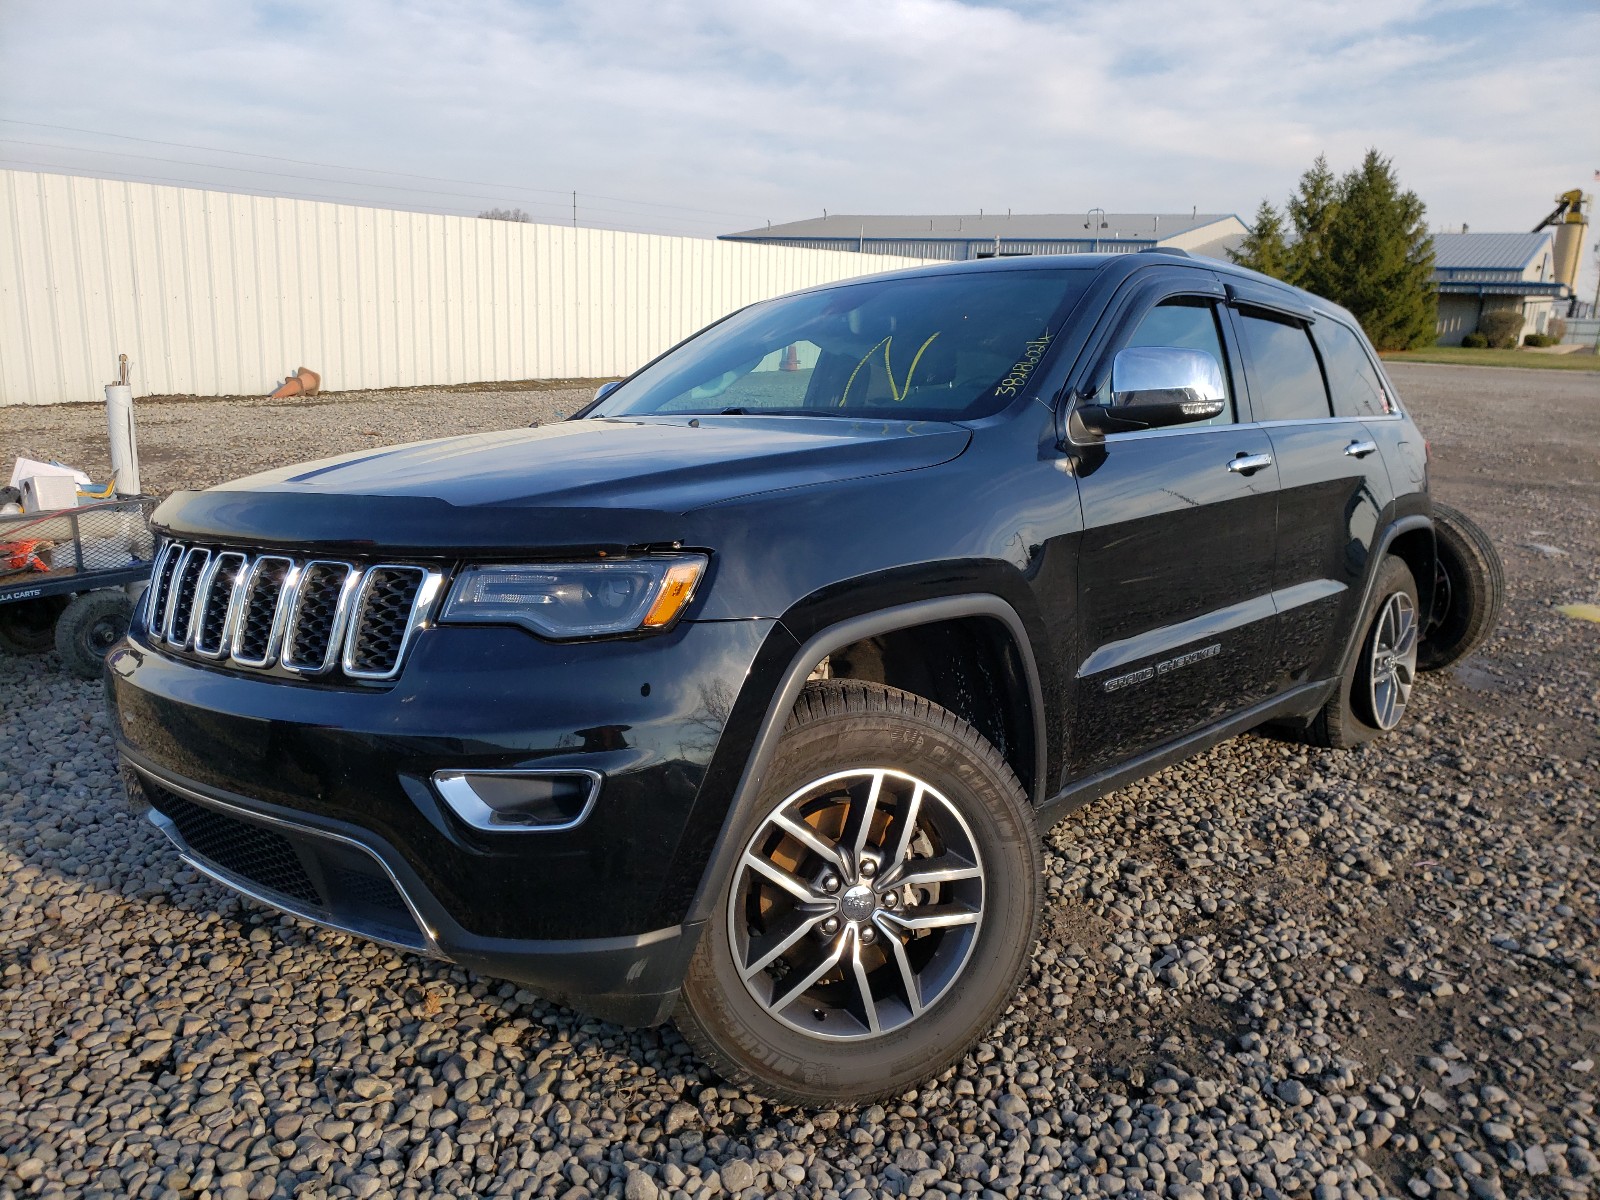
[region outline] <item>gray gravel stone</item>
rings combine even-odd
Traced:
[[[720,1171],[723,1186],[729,1190],[736,1193],[753,1185],[755,1177],[754,1168],[748,1160],[735,1159],[722,1165]]]
[[[1302,1106],[1310,1104],[1314,1094],[1299,1081],[1291,1079],[1283,1082],[1276,1088],[1278,1097],[1287,1104],[1293,1106]]]

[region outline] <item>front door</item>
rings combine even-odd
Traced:
[[[1178,290],[1146,299],[1146,310],[1120,345],[1177,346],[1203,350],[1217,358],[1229,383],[1230,409],[1210,422],[1107,436],[1103,447],[1082,457],[1078,475],[1085,528],[1080,551],[1078,599],[1082,654],[1074,672],[1075,714],[1070,733],[1069,772],[1079,778],[1193,732],[1270,695],[1277,473],[1267,432],[1251,424],[1236,382],[1239,375],[1216,296]]]

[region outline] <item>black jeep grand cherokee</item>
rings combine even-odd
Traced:
[[[134,628],[106,668],[130,787],[193,866],[280,910],[506,978],[624,1024],[675,1019],[722,1073],[785,1100],[832,1105],[900,1092],[959,1057],[1005,1007],[1030,956],[1040,899],[1040,828],[1080,803],[1234,734],[1273,721],[1322,746],[1349,746],[1396,726],[1407,704],[1435,562],[1423,443],[1351,316],[1322,300],[1241,270],[1168,253],[995,260],[940,266],[818,288],[745,308],[678,346],[559,425],[351,454],[169,499],[155,516],[166,547]]]

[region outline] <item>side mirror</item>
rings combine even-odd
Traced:
[[[592,399],[591,404],[598,403],[613,391],[620,386],[621,380],[615,380],[604,383],[597,387]]]
[[[1226,390],[1219,362],[1207,352],[1179,347],[1128,347],[1118,352],[1112,364],[1111,405],[1079,404],[1072,413],[1085,429],[1096,434],[1142,430],[1211,419],[1223,413],[1227,405]]]

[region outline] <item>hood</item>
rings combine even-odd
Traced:
[[[155,524],[180,536],[284,545],[382,545],[392,549],[458,546],[626,546],[679,540],[689,511],[759,493],[924,468],[949,461],[966,449],[970,431],[953,423],[865,421],[823,417],[687,416],[585,419],[531,429],[472,435],[367,451],[257,474],[198,493],[177,493],[155,513]]]

